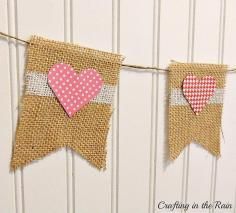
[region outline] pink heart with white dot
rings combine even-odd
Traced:
[[[94,98],[98,95],[102,88],[103,84],[102,76],[94,69],[91,68],[85,69],[78,74],[69,64],[59,63],[53,65],[50,69],[48,73],[48,82],[51,88],[68,115],[70,117],[71,117]]]

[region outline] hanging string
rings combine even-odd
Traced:
[[[166,71],[170,71],[167,69],[165,69],[157,67],[152,67],[146,66],[136,65],[126,64],[122,64],[123,67],[127,67],[130,68],[143,70],[153,72]]]
[[[28,41],[18,38],[8,34],[1,32],[0,31],[0,35],[14,39],[20,41],[24,43],[30,44]]]
[[[170,70],[162,68],[161,68],[153,66],[146,66],[136,65],[126,64],[122,64],[122,67],[125,67],[133,69],[138,69],[139,71],[150,72],[158,72],[163,71],[165,72]],[[28,44],[29,44],[31,43],[27,41],[11,35],[1,32],[0,31],[0,35],[2,35],[2,36],[17,40],[18,41]],[[231,69],[226,70],[229,72],[236,72],[236,68],[233,68]]]

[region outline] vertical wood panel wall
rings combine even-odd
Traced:
[[[211,202],[219,200],[233,204],[233,209],[224,212],[236,213],[236,145],[235,140],[236,112],[236,74],[227,74],[227,83],[224,104],[221,146],[221,158],[217,159],[196,144],[192,144],[183,151],[176,161],[167,164],[167,73],[154,74],[127,69],[122,69],[114,103],[114,110],[108,140],[107,170],[103,172],[97,171],[78,155],[69,150],[63,149],[46,157],[41,160],[15,172],[9,172],[9,166],[19,110],[19,101],[22,94],[25,59],[25,45],[10,39],[0,38],[0,64],[1,68],[0,89],[1,104],[0,109],[0,212],[7,213],[145,213],[169,212],[157,208],[158,202],[163,200],[168,203],[179,202],[200,203],[207,200]],[[89,47],[126,55],[125,63],[166,67],[171,60],[188,62],[225,63],[231,66],[236,65],[236,2],[232,0],[104,0],[97,1],[86,0],[0,0],[0,31],[26,39],[35,34],[57,40],[76,43]],[[223,212],[216,210],[202,210],[201,212]],[[199,212],[191,210],[187,212]]]

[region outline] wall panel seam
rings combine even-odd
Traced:
[[[11,109],[12,131],[12,146],[14,146],[15,140],[15,134],[17,122],[17,120],[19,117],[19,110],[20,90],[19,67],[19,48],[17,42],[10,39],[9,42],[9,69],[10,73],[11,93]],[[13,172],[14,174],[14,180],[15,208],[15,212],[18,213],[24,213],[24,194],[23,173],[23,169],[19,169],[19,170]],[[17,0],[9,0],[7,2],[8,24],[8,33],[13,35],[18,36],[18,21],[17,4]]]
[[[115,98],[113,105],[113,110],[114,108],[112,119],[112,146],[111,151],[112,149],[111,158],[111,206],[111,213],[118,213],[119,211],[119,97],[120,91],[119,93],[120,88],[119,83],[118,81]],[[115,53],[119,53],[120,51],[120,0],[112,0],[112,52]]]

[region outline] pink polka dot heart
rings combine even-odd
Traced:
[[[84,106],[88,103],[95,97],[99,94],[103,84],[102,76],[94,69],[85,69],[78,73],[68,64],[59,63],[52,66],[49,71],[48,76],[48,82],[51,88],[68,115],[70,117],[71,117]]]

